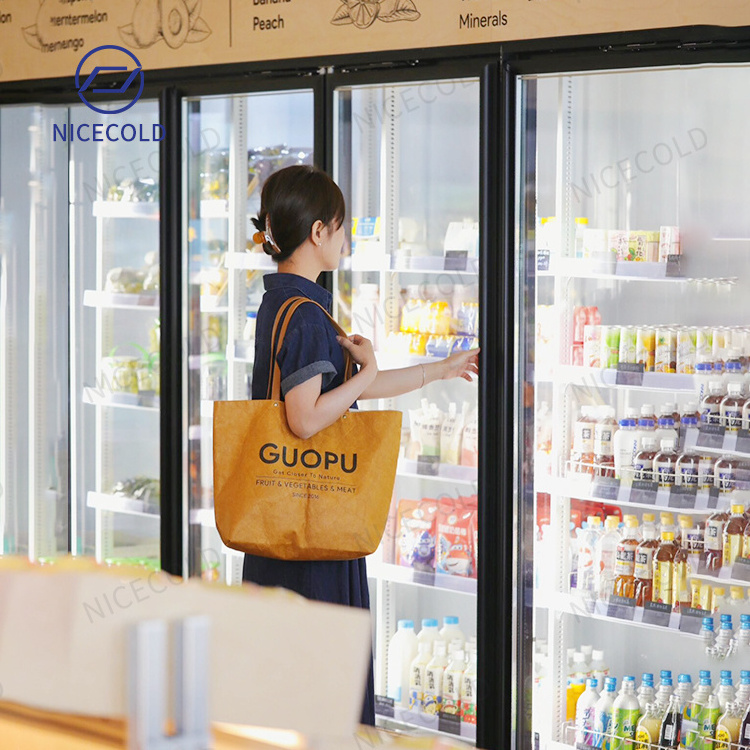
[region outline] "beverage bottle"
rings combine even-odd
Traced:
[[[689,701],[684,704],[683,713],[681,746],[687,748],[698,748],[697,744],[700,736],[700,731],[704,707],[707,700],[711,692],[711,683],[710,678],[702,676]]]
[[[728,704],[734,701],[735,697],[735,693],[731,676],[721,678],[721,684],[717,693],[717,697],[722,710],[726,709]]]
[[[714,485],[719,488],[719,493],[724,496],[729,496],[735,490],[736,470],[738,463],[732,456],[722,456],[717,461],[714,468]]]
[[[417,639],[414,629],[413,620],[399,620],[397,632],[392,638],[388,646],[387,696],[392,699],[398,704],[405,707],[409,706],[408,688],[410,680],[410,666],[417,654]]]
[[[594,460],[596,475],[600,477],[610,477],[614,478],[615,474],[614,435],[616,435],[618,424],[615,418],[615,408],[610,406],[604,406],[601,411],[599,419],[594,428]]]
[[[681,421],[681,416],[676,402],[664,402],[661,407],[660,412],[660,416],[671,416],[674,422],[675,428],[679,428]]]
[[[660,729],[659,738],[659,746],[660,750],[667,750],[679,747],[681,735],[682,711],[677,695],[671,695],[669,701],[666,712],[663,718]]]
[[[748,661],[742,661],[750,659],[750,615],[743,613],[740,617],[740,626],[735,635],[737,658],[740,663],[748,663]]]
[[[579,650],[583,653],[586,658],[586,664],[590,665],[592,658],[593,650],[593,646],[589,644],[590,645],[581,645]]]
[[[698,406],[698,402],[691,401],[686,403],[680,416],[680,425],[685,424],[685,419],[695,419],[695,423],[691,422],[689,426],[697,426],[701,418],[701,413]]]
[[[678,685],[674,692],[674,693],[679,699],[680,703],[683,707],[690,702],[693,692],[691,677],[689,674],[683,673],[678,675]]]
[[[637,695],[642,712],[645,712],[647,704],[654,702],[656,694],[654,686],[654,679],[652,673],[643,673],[642,677],[642,681],[637,691]]]
[[[660,487],[670,487],[674,485],[675,481],[675,469],[677,456],[675,452],[675,440],[671,439],[665,439],[660,442],[661,450],[656,455],[653,460],[653,469],[654,479],[657,480]]]
[[[616,555],[620,540],[619,525],[619,518],[615,516],[607,516],[605,524],[605,531],[599,541],[597,558],[598,564],[594,566],[598,571],[598,595],[600,599],[608,601],[612,594],[614,587]]]
[[[709,516],[706,522],[705,535],[706,566],[708,570],[717,571],[723,566],[723,546],[724,530],[729,520],[730,516],[726,511],[717,510]]]
[[[640,415],[638,421],[638,427],[639,445],[642,445],[645,438],[651,437],[655,438],[657,418],[654,412],[654,408],[653,404],[644,404],[640,410]]]
[[[726,592],[724,587],[714,587],[712,594],[712,605],[714,613],[720,613],[726,608],[726,598],[725,596]]]
[[[676,427],[676,423],[673,416],[670,412],[669,414],[662,414],[658,419],[656,433],[656,438],[659,446],[663,440],[672,440],[674,445],[677,445],[678,439],[678,431]],[[667,404],[668,408],[673,405]]]
[[[727,387],[728,393],[722,400],[720,406],[720,412],[721,424],[730,432],[736,432],[742,427],[742,409],[746,401],[742,394],[742,384],[735,382],[729,382]]]
[[[615,432],[613,440],[613,445],[615,472],[615,477],[619,479],[632,479],[632,470],[635,456],[639,449],[636,411],[632,409],[627,412],[626,417],[620,420],[619,425],[620,429]]]
[[[643,538],[636,549],[634,572],[635,582],[635,596],[637,606],[643,606],[645,602],[652,600],[653,586],[653,559],[659,544],[656,538],[656,529],[653,523],[654,518],[653,514],[644,514],[642,532]]]
[[[707,648],[713,646],[715,640],[714,623],[713,617],[703,617],[701,630],[698,632],[703,644]]]
[[[680,520],[681,536],[681,543],[674,558],[673,597],[674,610],[691,607],[691,592],[688,581],[690,572],[689,557],[688,534],[691,524],[689,517],[687,520]]]
[[[658,452],[656,439],[652,437],[644,437],[642,440],[642,448],[637,453],[634,460],[634,479],[644,481],[657,481],[653,469],[654,459]]]
[[[699,464],[698,468],[699,474],[699,478],[698,482],[700,490],[710,490],[715,484],[715,466],[718,460],[717,456],[703,455],[699,457]]]
[[[594,677],[587,680],[587,685],[585,690],[580,696],[576,705],[576,743],[585,746],[594,746],[595,734],[595,706],[599,700],[600,696],[597,690],[598,682]]]
[[[617,549],[615,567],[615,576],[614,593],[618,596],[630,598],[635,598],[635,555],[639,542],[637,537],[638,521],[635,516],[627,516],[625,523],[625,531]]]
[[[466,638],[459,626],[459,618],[455,616],[447,616],[443,618],[443,626],[439,632],[440,638],[447,643],[451,643],[455,640],[460,641],[461,648],[464,648],[466,642]]]
[[[462,677],[461,694],[461,720],[468,724],[476,725],[477,719],[476,691],[477,687],[477,653],[476,649],[471,649],[470,653],[469,664]]]
[[[721,670],[720,675],[719,681],[714,689],[714,693],[717,697],[722,684],[722,680],[727,679],[731,680],[732,676],[731,670]]]
[[[660,517],[659,532],[670,531],[675,532],[674,515],[672,512],[663,511],[659,513]]]
[[[590,668],[586,660],[585,654],[581,652],[575,652],[573,660],[573,674],[574,678],[579,678],[584,680],[584,681],[590,677]]]
[[[432,644],[428,642],[420,642],[418,645],[418,654],[412,662],[410,666],[409,699],[409,708],[413,710],[421,711],[423,707],[425,676],[426,668],[432,658]]]
[[[613,704],[613,750],[622,750],[626,747],[632,748],[637,726],[641,711],[635,689],[635,676],[625,676],[619,693]]]
[[[654,569],[653,580],[652,601],[673,605],[674,559],[679,548],[674,539],[674,531],[663,531],[661,535],[661,543],[654,557]]]
[[[670,698],[673,693],[673,681],[671,675],[671,671],[667,670],[661,670],[660,677],[660,682],[656,689],[655,701],[661,708],[662,712],[666,711]]]
[[[718,425],[721,423],[720,416],[720,406],[725,394],[723,383],[717,380],[711,380],[709,383],[708,395],[704,396],[701,405],[701,420],[702,424],[713,425]]]
[[[700,738],[696,746],[705,750],[713,750],[714,745],[713,743],[716,733],[718,721],[721,714],[721,708],[715,694],[710,693],[704,705],[701,721],[699,723],[700,728],[699,731]]]
[[[594,428],[596,423],[591,406],[581,406],[580,415],[574,426],[574,438],[571,456],[571,468],[574,473],[594,474]]]
[[[422,620],[422,627],[417,637],[418,644],[426,643],[430,646],[429,653],[433,654],[433,645],[434,641],[440,639],[440,635],[438,629],[438,622],[436,619],[428,618]]]
[[[645,706],[643,715],[640,718],[636,730],[636,739],[635,750],[653,750],[657,745],[659,739],[661,724],[661,712],[658,705],[654,702],[650,702]]]
[[[458,649],[453,652],[452,657],[444,673],[443,689],[442,694],[442,712],[449,715],[460,716],[461,682],[466,666],[465,657],[465,653],[463,649]]]
[[[601,519],[597,516],[589,516],[587,520],[587,528],[581,533],[578,560],[577,589],[588,594],[594,594],[598,580],[595,574],[595,562],[599,539],[602,532]]]
[[[740,726],[740,730],[738,742],[738,750],[750,750],[750,706],[743,706],[741,709],[742,721]]]
[[[585,680],[582,678],[575,678],[567,685],[566,698],[566,720],[571,721],[575,720],[576,714],[576,708],[578,700],[585,690]]]
[[[590,663],[590,667],[591,677],[597,680],[597,687],[600,685],[604,685],[604,680],[609,674],[609,668],[604,660],[604,652],[595,648],[592,652],[592,660]]]
[[[694,381],[696,386],[698,405],[708,394],[709,383],[715,379],[713,372],[713,363],[704,359],[696,363],[694,377]]]
[[[750,670],[741,670],[740,677],[740,682],[735,697],[735,702],[739,704],[743,709],[746,709],[750,703]]]
[[[434,654],[432,658],[425,669],[425,675],[423,691],[423,710],[426,714],[433,715],[437,715],[442,707],[442,695],[444,671],[448,664],[446,643],[443,641],[435,641],[434,646]]]
[[[595,746],[599,748],[611,748],[611,741],[614,701],[616,689],[616,678],[612,677],[606,677],[604,688],[599,699],[595,705]]]
[[[743,536],[743,544],[742,557],[750,559],[750,524],[749,522],[745,529]]]
[[[744,505],[739,503],[731,505],[731,515],[723,531],[723,565],[729,567],[733,566],[737,558],[742,556],[744,536],[748,523],[744,514],[745,510]]]
[[[741,360],[743,355],[740,350],[734,348],[729,350],[729,356],[725,363],[723,380],[727,389],[731,386],[739,386],[741,392],[744,381],[744,368]]]
[[[717,723],[714,750],[734,750],[739,740],[742,721],[737,705],[734,701],[729,701],[723,709],[725,711],[720,717]]]
[[[678,455],[675,466],[675,484],[678,485],[699,488],[699,478],[700,456],[692,451],[685,451]],[[689,417],[685,419],[689,422],[692,418]]]
[[[750,399],[747,399],[743,405],[742,410],[742,428],[748,430],[746,429],[750,429]]]

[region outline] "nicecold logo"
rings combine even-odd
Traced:
[[[259,452],[260,459],[267,464],[275,464],[281,460],[284,465],[291,468],[300,464],[307,469],[315,469],[323,465],[327,471],[333,466],[340,465],[343,472],[351,474],[357,470],[357,454],[346,455],[326,451],[323,455],[317,451],[311,449],[299,453],[299,449],[283,446],[280,450],[278,444],[268,443],[262,446]],[[347,461],[352,465],[347,468]]]

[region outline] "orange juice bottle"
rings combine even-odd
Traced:
[[[744,514],[744,505],[740,504],[732,504],[731,509],[732,515],[725,526],[723,534],[723,565],[729,567],[733,565],[737,558],[742,556],[744,534],[748,524]]]
[[[679,548],[675,541],[674,531],[664,531],[661,535],[661,543],[653,559],[653,578],[652,601],[673,605],[674,568],[674,561]]]

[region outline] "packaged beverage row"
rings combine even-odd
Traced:
[[[387,335],[384,350],[387,354],[400,357],[417,356],[426,356],[440,358],[444,358],[461,351],[469,351],[479,347],[479,341],[475,336],[457,335],[434,335],[415,333],[393,332]]]
[[[474,287],[456,286],[450,300],[444,296],[441,300],[439,287],[428,285],[412,285],[407,288],[407,298],[401,310],[400,323],[400,331],[406,333],[438,334],[442,335],[455,334],[478,336],[479,328],[479,307],[477,299],[473,295]]]
[[[409,432],[404,449],[404,457],[410,460],[429,459],[429,463],[478,467],[478,411],[465,401],[460,412],[456,403],[450,403],[446,413],[435,404],[423,398],[420,409],[409,410]]]
[[[432,572],[469,578],[477,578],[478,544],[478,523],[477,496],[452,499],[400,500],[397,506],[395,541],[395,564],[423,572]]]
[[[388,644],[387,665],[387,695],[397,705],[430,715],[445,714],[459,717],[468,724],[476,724],[477,709],[476,702],[477,660],[476,638],[467,639],[460,627],[459,618],[454,616],[443,617],[443,627],[438,630],[438,621],[434,619],[424,619],[419,634],[415,633],[413,620],[399,620],[397,632]]]

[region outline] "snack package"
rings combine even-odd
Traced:
[[[461,456],[461,465],[465,466],[478,467],[478,413],[475,408],[466,419],[465,425],[463,430]]]
[[[398,505],[398,515],[396,545],[396,563],[401,566],[412,567],[416,570],[431,572],[434,568],[436,536],[436,521],[437,505],[436,501],[426,499],[421,501],[411,500],[401,500]]]
[[[470,538],[472,562],[472,567],[471,578],[477,578],[478,564],[478,543],[479,520],[477,503],[479,498],[475,495],[467,499],[466,506],[471,509],[470,530]]]
[[[460,461],[460,451],[464,417],[466,410],[462,413],[457,413],[457,407],[455,403],[450,403],[447,416],[443,420],[441,431],[440,452],[440,459],[442,463],[458,465]]]
[[[444,414],[434,403],[430,404],[426,399],[422,399],[422,419],[420,427],[420,436],[421,450],[419,455],[428,456],[440,456],[441,452],[441,432],[444,419]]]
[[[439,506],[437,516],[437,546],[436,569],[438,573],[467,577],[472,576],[473,564],[470,529],[473,510],[459,501],[442,501]]]
[[[422,453],[421,438],[421,429],[422,421],[424,416],[423,409],[417,409],[415,410],[409,410],[410,430],[410,440],[406,450],[406,458],[410,460],[417,460],[418,456]]]

